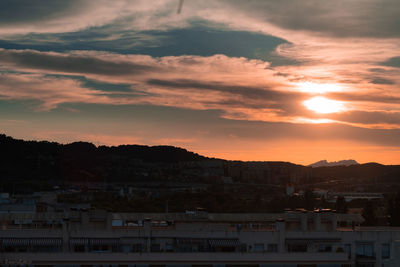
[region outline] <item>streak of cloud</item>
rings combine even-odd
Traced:
[[[382,86],[393,87],[393,84],[369,84],[372,88],[363,92],[358,90],[341,92],[331,92],[326,95],[332,99],[344,101],[345,105],[350,108],[351,113],[340,113],[335,116],[314,113],[305,108],[302,102],[316,94],[312,92],[299,92],[295,83],[289,78],[278,75],[270,68],[268,63],[258,60],[249,60],[242,58],[232,58],[220,55],[210,57],[188,56],[155,58],[141,55],[119,55],[114,53],[96,52],[75,52],[63,53],[10,50],[0,50],[0,64],[6,69],[27,74],[10,74],[4,73],[0,76],[1,80],[0,93],[3,99],[37,99],[42,103],[39,109],[46,110],[53,109],[63,103],[98,103],[115,105],[138,104],[146,104],[205,110],[221,110],[224,118],[243,120],[302,123],[308,121],[324,119],[331,119],[336,122],[366,127],[399,128],[400,124],[395,118],[400,110],[400,94],[382,95],[384,94],[373,95],[374,86]],[[107,84],[131,86],[131,90],[103,90]],[[80,77],[94,81],[91,86],[102,86],[101,92],[95,88],[87,87]],[[366,121],[360,114],[376,119]],[[369,113],[359,113],[367,109]],[[366,109],[365,105],[371,107]]]

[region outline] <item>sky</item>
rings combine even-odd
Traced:
[[[308,164],[324,159],[331,161],[354,159],[361,163],[374,162],[400,165],[400,2],[396,0],[338,0],[334,1],[304,0],[257,1],[253,0],[185,0],[180,8],[180,0],[1,0],[0,5],[0,132],[16,138],[62,142],[88,141],[98,145],[140,144],[179,146],[206,156],[235,160],[258,161],[288,161],[300,164]]]

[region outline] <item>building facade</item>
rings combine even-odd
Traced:
[[[360,215],[346,214],[318,211],[313,212],[295,211],[278,214],[213,214],[200,210],[183,213],[113,213],[94,210],[45,213],[0,213],[0,239],[1,245],[0,260],[3,265],[14,265],[33,266],[37,265],[58,266],[165,266],[215,266],[222,267],[245,266],[276,267],[379,267],[400,266],[399,250],[400,246],[400,230],[393,228],[364,228],[359,226],[363,219]]]

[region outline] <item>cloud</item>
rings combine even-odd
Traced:
[[[398,67],[400,68],[400,57],[393,57],[387,60],[388,61],[383,62],[383,65],[389,66]]]
[[[192,26],[194,20],[205,21],[210,28],[246,31],[280,38],[272,41],[275,45],[285,40],[289,41],[278,46],[275,52],[279,59],[266,56],[270,51],[259,51],[257,56],[264,59],[271,58],[279,64],[293,64],[300,67],[292,74],[303,79],[319,79],[344,71],[371,68],[373,64],[386,61],[397,56],[400,48],[397,11],[400,7],[395,0],[389,0],[379,4],[372,0],[358,1],[339,1],[324,3],[315,0],[275,1],[225,1],[221,0],[197,1],[186,1],[182,14],[176,15],[177,1],[153,1],[151,5],[144,1],[127,1],[97,2],[82,0],[71,5],[49,5],[48,9],[61,10],[69,20],[80,21],[88,27],[92,25],[103,25],[91,29],[88,34],[95,34],[91,38],[82,31],[76,35],[71,34],[69,38],[74,42],[85,43],[87,48],[111,50],[110,45],[99,42],[96,38],[113,41],[113,45],[120,46],[134,53],[135,39],[140,43],[150,38],[145,44],[149,46],[160,46],[159,41],[170,34],[176,40],[190,32],[185,32],[183,28]],[[201,54],[208,50],[207,46],[185,50],[188,44],[182,43],[178,47],[143,50],[137,51],[143,53],[155,53],[159,56],[166,56],[160,49],[173,54],[177,51],[183,51],[187,54]],[[44,16],[37,15],[33,12],[34,21],[29,24],[38,25],[38,29],[52,29],[42,24],[51,19]],[[251,39],[255,42],[266,42],[266,47],[270,48],[271,44],[260,38]],[[89,24],[85,22],[99,18],[101,22]],[[59,27],[55,32],[65,32],[64,27]],[[18,33],[13,27],[11,22],[10,32]],[[81,6],[78,12],[72,12],[76,6]],[[315,76],[309,74],[319,68]],[[78,16],[85,16],[86,20],[80,20]],[[145,33],[142,30],[159,32]],[[30,39],[41,38],[30,35]],[[63,25],[72,25],[75,23],[63,23]],[[244,56],[251,57],[248,51]],[[218,46],[218,41],[211,46]],[[287,58],[286,63],[281,57]],[[231,49],[233,44],[227,44]],[[83,29],[78,27],[74,30]],[[16,4],[21,5],[23,1]]]
[[[148,84],[153,85],[164,87],[168,87],[174,89],[199,89],[203,91],[213,91],[231,94],[234,95],[239,95],[247,98],[256,99],[262,99],[266,102],[271,101],[284,101],[292,98],[299,99],[304,99],[304,95],[300,93],[292,92],[277,91],[272,89],[267,86],[263,87],[257,87],[237,85],[230,85],[222,82],[218,83],[208,82],[204,81],[200,82],[195,80],[189,80],[185,79],[170,81],[166,80],[152,79],[147,81]]]
[[[83,7],[77,4],[83,4],[83,1],[71,0],[72,1],[48,0],[37,1],[21,0],[3,0],[0,4],[0,25],[18,25],[31,23],[35,23],[39,21],[50,21],[55,19],[60,16],[73,15],[74,12],[78,11]],[[84,10],[86,5],[83,5]]]
[[[0,74],[0,89],[1,99],[12,100],[36,100],[41,103],[38,108],[41,110],[48,110],[56,107],[62,103],[68,102],[72,103],[76,102],[95,103],[107,103],[107,98],[102,96],[97,96],[90,90],[80,86],[79,82],[71,79],[61,78],[51,78],[36,74],[4,74]]]
[[[105,51],[126,54],[145,54],[155,57],[188,55],[211,56],[215,54],[224,54],[231,57],[246,57],[252,59],[260,59],[264,60],[273,59],[274,62],[283,59],[272,52],[279,44],[286,43],[282,39],[260,33],[255,33],[240,31],[234,31],[227,29],[222,30],[213,28],[212,24],[205,22],[192,22],[188,28],[164,30],[136,31],[122,29],[118,26],[110,25],[82,30],[78,32],[61,33],[53,34],[35,34],[21,35],[10,37],[6,40],[0,40],[0,47],[18,49],[31,49],[41,51],[45,51],[64,52],[74,50],[86,50]]]
[[[64,1],[46,1],[47,5],[25,0],[11,1],[7,0],[0,6],[6,15],[0,23],[0,31],[11,34],[34,32],[67,32],[96,27],[103,40],[120,40],[123,47],[135,43],[135,39],[140,40],[141,31],[182,29],[191,26],[194,20],[206,21],[209,27],[255,32],[277,37],[292,43],[284,44],[277,49],[277,54],[301,61],[315,60],[334,61],[356,60],[381,61],[397,56],[393,51],[398,51],[400,32],[398,26],[400,22],[398,14],[400,7],[396,0],[388,0],[377,3],[373,0],[351,1],[340,0],[322,3],[318,0],[250,1],[237,0],[232,1],[220,0],[196,1],[186,1],[184,12],[176,15],[177,2],[172,0],[152,1],[151,5],[145,0],[97,1],[84,0]],[[135,37],[127,43],[123,41],[129,33]],[[96,37],[92,36],[93,43],[96,47]],[[347,42],[340,41],[345,37]],[[158,38],[165,38],[159,34]]]
[[[6,73],[2,75],[3,84],[1,93],[9,98],[29,98],[38,99],[43,102],[43,108],[53,108],[62,102],[78,102],[91,103],[98,98],[99,103],[109,102],[111,104],[134,103],[147,103],[204,109],[220,108],[218,103],[223,101],[227,103],[231,101],[241,102],[242,106],[246,106],[248,101],[258,102],[261,97],[267,105],[267,101],[280,101],[291,94],[269,89],[273,86],[277,87],[281,82],[279,77],[269,81],[264,80],[265,75],[273,77],[273,72],[268,69],[268,63],[256,60],[248,60],[244,58],[231,58],[220,55],[209,57],[190,56],[154,58],[148,56],[134,55],[129,56],[99,52],[75,52],[65,53],[7,50],[0,50],[0,64],[6,69],[24,73],[15,74]],[[132,90],[125,90],[123,94],[118,90],[111,90],[121,84],[130,85]],[[231,83],[226,84],[225,79],[221,79],[221,75],[229,77]],[[252,86],[244,86],[253,79]],[[161,76],[167,80],[154,79]],[[98,92],[99,83],[103,93]],[[182,77],[193,78],[191,81]],[[93,82],[87,84],[88,79]],[[207,96],[203,93],[208,90]]]
[[[231,58],[221,55],[216,55],[211,57],[189,56],[154,58],[148,56],[134,55],[122,55],[99,52],[77,52],[63,53],[9,50],[0,50],[0,63],[2,67],[29,74],[3,74],[4,81],[1,92],[6,99],[36,99],[42,102],[41,109],[52,109],[63,103],[79,102],[84,103],[106,103],[115,105],[128,104],[145,104],[169,106],[202,110],[211,109],[222,110],[226,116],[238,119],[261,119],[256,113],[259,109],[265,120],[277,121],[282,118],[286,120],[292,120],[288,117],[284,118],[277,114],[293,113],[305,98],[304,94],[286,90],[288,86],[283,78],[274,75],[267,62],[242,58]],[[121,84],[130,85],[132,89],[123,92],[111,89]],[[91,84],[87,84],[87,79],[92,80]],[[102,91],[98,90],[99,83]],[[157,77],[164,77],[163,81]]]
[[[121,20],[124,18],[135,16],[137,21],[143,24],[146,21],[142,15],[151,12],[156,17],[158,9],[169,5],[168,1],[154,0],[150,6],[147,1],[141,0],[123,0],[117,1],[99,0],[95,1],[87,0],[73,0],[69,1],[57,0],[32,1],[30,0],[5,0],[0,2],[0,35],[7,36],[11,36],[16,34],[37,33],[55,33],[76,31],[90,27],[100,26]]]
[[[395,81],[388,79],[380,77],[375,77],[371,79],[370,82],[374,84],[391,84],[389,85],[395,84]]]
[[[377,2],[373,0],[353,1],[340,0],[336,1],[303,0],[261,1],[252,0],[248,1],[237,0],[235,1],[227,0],[222,3],[228,7],[229,12],[233,10],[232,12],[245,14],[257,21],[273,24],[285,29],[296,31],[302,31],[313,32],[322,35],[327,35],[337,37],[385,37],[383,38],[400,37],[400,32],[398,26],[400,23],[400,19],[398,15],[400,11],[400,6],[396,0],[389,0]]]
[[[121,60],[122,61],[116,61],[108,60],[93,56],[89,53],[74,53],[70,54],[52,53],[40,53],[36,51],[28,50],[6,50],[0,49],[1,62],[9,63],[20,68],[31,69],[40,69],[44,71],[64,73],[92,74],[113,76],[134,75],[138,75],[144,72],[154,71],[156,67],[151,67]]]
[[[268,62],[243,58],[233,58],[218,54],[210,57],[192,56],[164,57],[156,58],[144,55],[123,55],[114,53],[87,51],[72,51],[64,53],[50,52],[41,52],[30,50],[10,50],[0,49],[0,63],[4,72],[1,77],[0,94],[2,99],[34,99],[41,102],[39,110],[51,110],[63,103],[95,103],[115,105],[142,104],[204,110],[221,110],[221,116],[228,119],[276,122],[309,123],[328,121],[366,127],[399,128],[400,122],[395,119],[400,108],[400,96],[396,89],[397,78],[392,77],[388,83],[389,75],[381,71],[378,82],[372,83],[368,74],[370,70],[361,67],[355,70],[344,72],[341,64],[320,71],[316,65],[302,66],[283,66],[271,68]],[[327,97],[344,102],[348,113],[340,113],[335,116],[319,114],[306,109],[302,102],[319,93],[312,91],[308,92],[299,87],[314,74],[314,79],[323,80],[317,88],[334,85],[339,91],[325,93]],[[371,119],[361,119],[363,114]]]
[[[69,1],[55,0],[45,0],[40,2],[28,0],[5,0],[0,2],[0,29],[3,33],[46,32],[65,32],[77,30],[88,27],[109,24],[120,24],[127,28],[138,30],[149,29],[166,29],[166,28],[187,26],[189,21],[197,18],[206,19],[246,30],[250,28],[256,31],[255,27],[261,28],[276,27],[293,31],[304,31],[337,37],[382,37],[386,38],[399,37],[400,33],[398,27],[400,20],[398,14],[400,8],[396,0],[388,0],[377,2],[372,0],[352,1],[341,0],[328,2],[323,2],[316,0],[285,0],[281,1],[229,0],[185,1],[183,12],[177,15],[178,2],[171,0],[156,0],[151,3],[143,0],[130,0],[112,1],[100,0],[96,1],[84,0],[73,0]],[[240,24],[247,19],[248,23]]]
[[[361,126],[370,125],[371,127],[382,128],[399,128],[400,122],[400,111],[390,111],[392,112],[384,111],[350,111],[341,113],[337,114],[334,114],[329,117],[334,120],[346,122],[353,125]]]
[[[100,1],[96,10],[100,12],[96,14],[92,8],[94,4],[89,1],[81,0],[73,0],[69,1],[55,0],[34,1],[24,0],[5,0],[0,2],[0,34],[5,36],[9,35],[22,34],[32,32],[50,32],[71,31],[90,26],[97,25],[105,21],[109,21],[115,17],[115,15],[107,15],[105,11],[104,1]],[[113,10],[115,5],[111,4],[110,10]]]

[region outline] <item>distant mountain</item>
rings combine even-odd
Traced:
[[[356,161],[351,159],[349,160],[344,160],[329,162],[326,160],[322,160],[309,165],[307,166],[314,167],[323,167],[340,166],[347,166],[356,165],[360,164]]]

